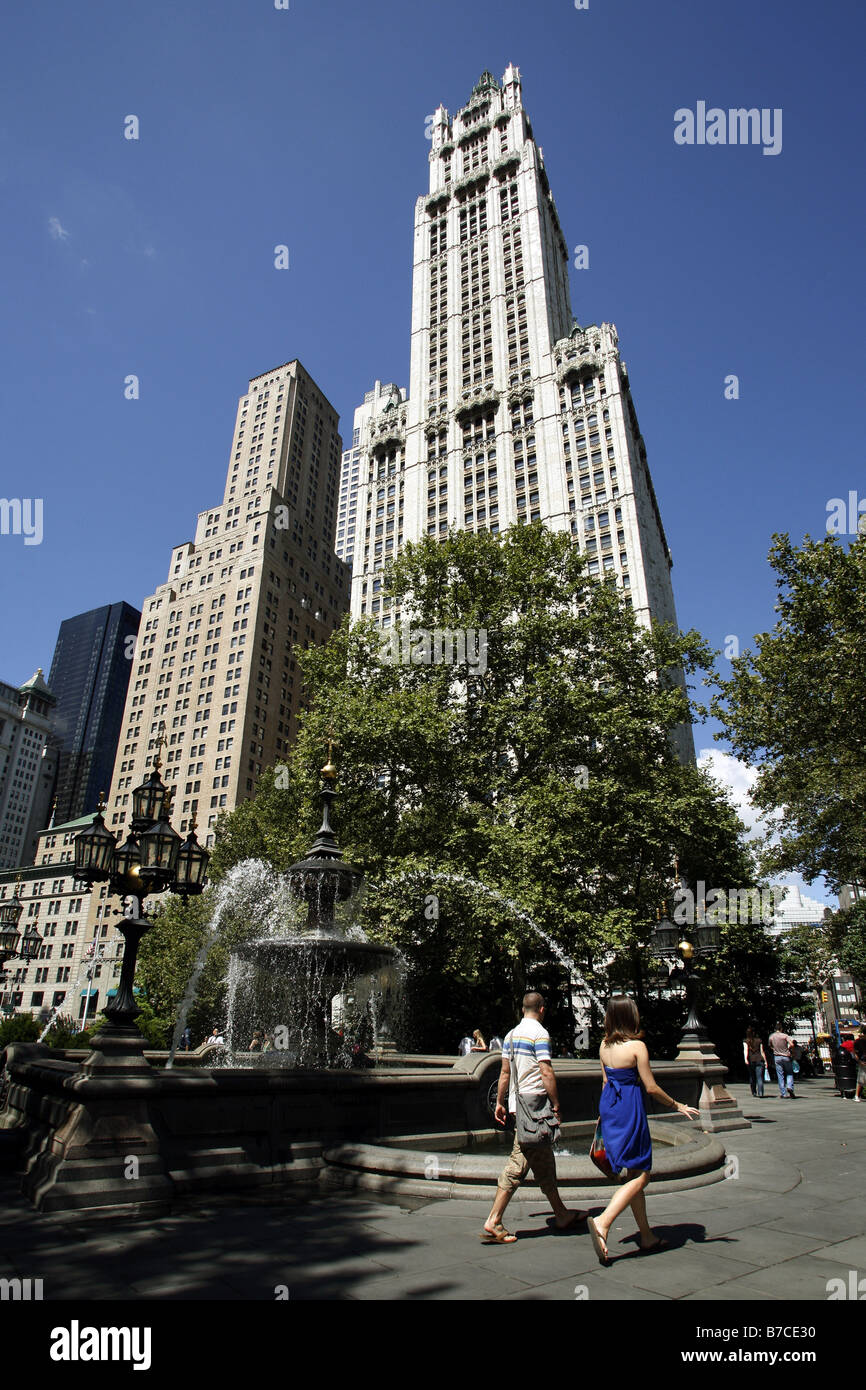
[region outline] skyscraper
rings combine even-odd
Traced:
[[[52,736],[52,714],[55,698],[45,681],[40,667],[25,685],[17,688],[0,681],[0,869],[32,863],[38,834],[47,824],[56,767],[56,756]]]
[[[335,548],[338,556],[351,570],[353,562],[357,516],[357,500],[360,477],[360,444],[362,432],[372,417],[388,404],[405,400],[406,392],[393,383],[384,384],[376,379],[373,390],[366,393],[362,404],[355,409],[351,448],[343,452],[342,461],[336,541]]]
[[[292,361],[252,379],[239,402],[223,501],[199,514],[195,538],[173,548],[167,580],[144,603],[105,822],[114,833],[127,821],[132,789],[146,777],[164,729],[163,778],[175,789],[174,824],[183,831],[195,816],[209,843],[217,816],[252,795],[263,770],[288,752],[301,699],[292,646],[325,642],[348,608],[348,573],[333,551],[341,445],[336,413],[298,361]]]
[[[141,613],[122,601],[82,613],[61,623],[48,682],[56,701],[54,713],[54,732],[58,748],[54,819],[56,823],[65,823],[95,810],[100,797],[110,786]]]
[[[371,416],[362,428],[352,593],[352,617],[373,616],[385,627],[399,617],[379,595],[383,563],[407,541],[456,529],[502,531],[520,521],[537,521],[572,534],[594,574],[615,576],[640,622],[676,622],[668,548],[616,329],[610,324],[579,328],[572,315],[568,279],[569,256],[543,160],[523,104],[519,71],[510,64],[500,84],[486,71],[453,119],[441,104],[432,120],[428,192],[416,200],[409,398]],[[691,730],[683,727],[676,742],[681,758],[694,760]]]

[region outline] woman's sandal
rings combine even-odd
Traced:
[[[588,1218],[588,1229],[595,1251],[600,1263],[605,1266],[611,1263],[609,1254],[606,1247],[606,1243],[597,1228],[594,1219]]]
[[[506,1230],[503,1224],[499,1223],[491,1232],[485,1228],[479,1236],[482,1242],[486,1244],[514,1243],[517,1239],[516,1235]]]

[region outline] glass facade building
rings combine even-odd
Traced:
[[[123,601],[74,616],[61,623],[48,683],[57,700],[54,713],[54,730],[58,754],[55,823],[65,823],[96,810],[100,794],[109,792],[141,616],[140,612]]]

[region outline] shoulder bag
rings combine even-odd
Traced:
[[[516,1127],[518,1142],[522,1144],[553,1144],[558,1136],[560,1124],[546,1092],[540,1095],[521,1096],[512,1043],[511,1072],[516,1098]]]

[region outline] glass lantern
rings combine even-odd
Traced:
[[[132,815],[130,823],[132,830],[136,833],[141,833],[163,817],[167,789],[161,779],[158,770],[154,768],[147,779],[132,791]]]
[[[106,827],[101,813],[97,812],[89,829],[81,832],[75,836],[75,878],[89,884],[108,877],[113,867],[113,858],[116,846],[116,839]]]
[[[191,827],[187,838],[180,847],[177,857],[174,891],[181,895],[195,895],[203,890],[206,871],[210,856],[198,843],[193,826]]]
[[[139,840],[140,852],[140,876],[147,889],[152,892],[168,885],[174,877],[181,844],[180,838],[166,819],[162,819],[142,833]]]
[[[40,949],[43,943],[41,938],[35,925],[31,925],[25,932],[20,953],[21,957],[29,961],[33,961],[38,957]]]
[[[651,947],[662,952],[674,952],[677,947],[677,929],[666,917],[653,928],[651,942]]]

